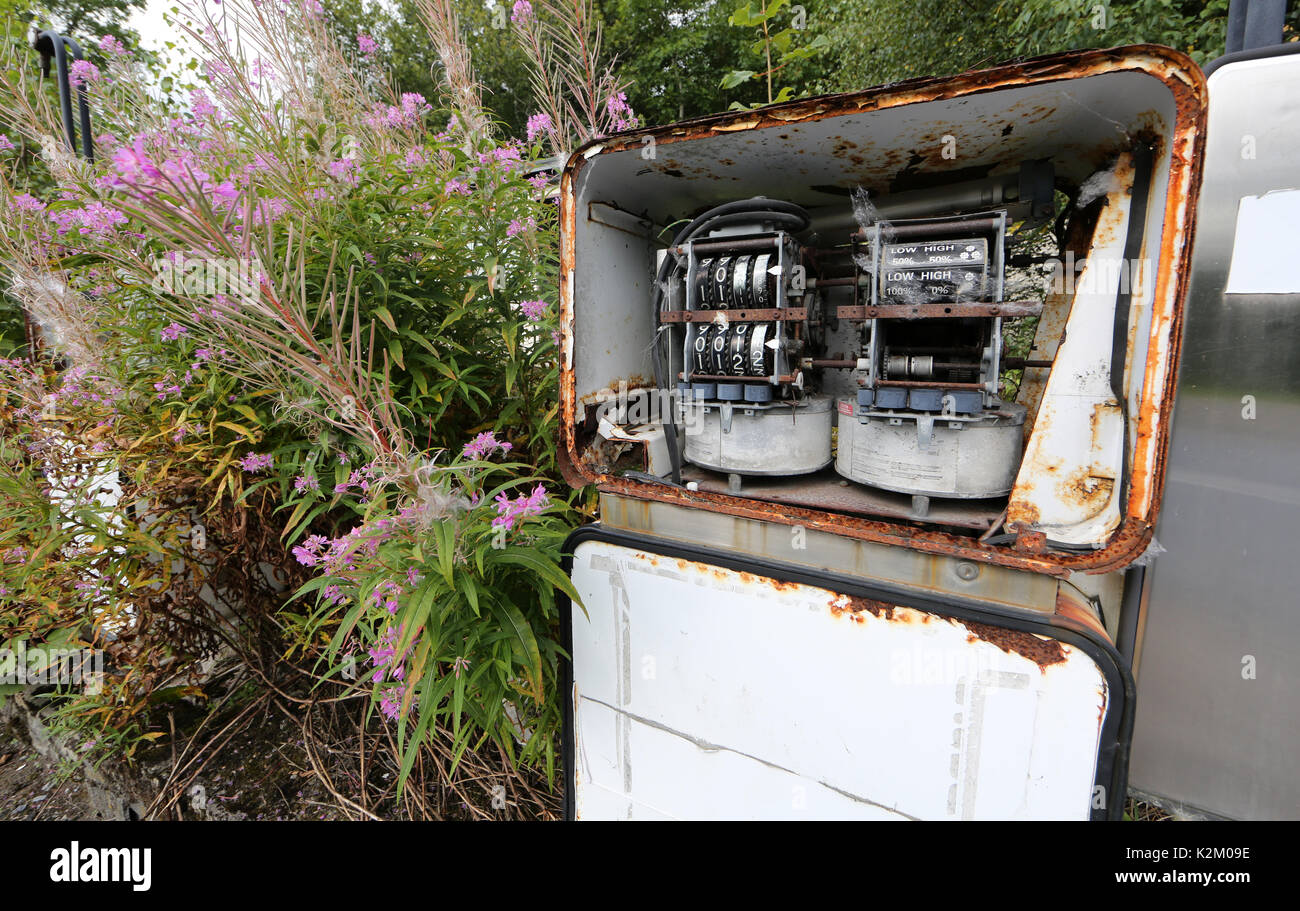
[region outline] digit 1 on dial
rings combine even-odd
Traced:
[[[729,304],[732,256],[723,256],[716,260],[713,269],[713,291],[714,303],[718,309],[727,309]]]
[[[726,361],[725,356],[727,343],[728,328],[720,325],[714,325],[711,332],[711,361],[713,375],[725,375]]]

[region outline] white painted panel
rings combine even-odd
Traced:
[[[854,610],[850,599],[820,588],[788,584],[594,541],[578,546],[572,576],[588,613],[575,609],[573,619],[577,815],[581,818],[930,818],[1087,818],[1090,810],[1100,722],[1107,706],[1103,674],[1084,653],[1066,644],[1048,645],[1056,661],[1044,665],[987,641],[960,623],[907,608]]]

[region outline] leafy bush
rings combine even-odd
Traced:
[[[204,59],[203,72],[173,110],[156,100],[146,74],[125,51],[78,72],[100,116],[94,165],[69,156],[47,93],[2,76],[0,107],[22,141],[41,147],[41,169],[13,167],[0,181],[0,212],[9,228],[0,245],[10,296],[39,323],[44,344],[31,358],[8,360],[0,445],[0,644],[73,630],[111,652],[110,686],[77,710],[104,730],[150,738],[148,708],[160,698],[202,697],[205,663],[224,648],[255,664],[276,647],[313,678],[369,693],[406,745],[404,775],[425,738],[449,733],[458,752],[486,740],[511,756],[552,769],[558,712],[555,589],[570,586],[558,567],[559,545],[576,514],[553,489],[556,351],[554,205],[545,199],[546,177],[526,173],[531,149],[469,130],[464,110],[438,111],[421,95],[383,96],[331,39],[315,3],[204,12],[185,31]],[[32,62],[9,59],[0,74],[26,73]],[[45,170],[58,191],[41,192]]]

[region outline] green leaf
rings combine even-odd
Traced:
[[[540,652],[532,628],[514,604],[502,604],[494,601],[489,604],[489,609],[505,629],[513,635],[516,655],[524,666],[529,685],[529,694],[540,701],[544,698],[542,676],[542,665]]]
[[[749,70],[737,70],[729,73],[721,79],[720,87],[724,89],[731,89],[758,75],[755,71]]]

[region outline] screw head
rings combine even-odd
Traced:
[[[956,564],[955,572],[959,579],[966,581],[972,581],[976,579],[980,572],[980,567],[974,563],[967,561],[961,561]]]

